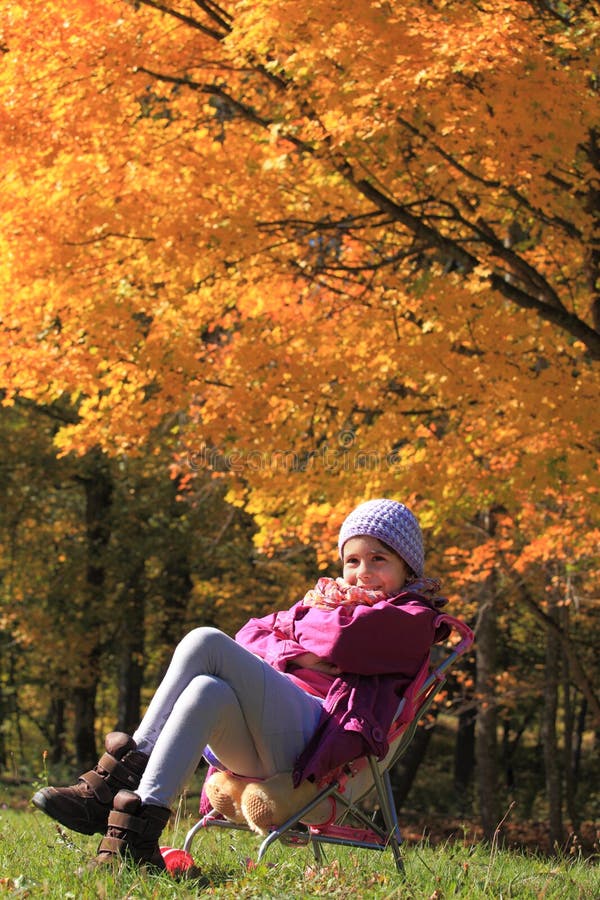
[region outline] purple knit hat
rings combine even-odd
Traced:
[[[416,576],[423,576],[424,552],[422,533],[418,521],[412,512],[401,503],[390,499],[374,499],[361,504],[350,513],[341,526],[338,543],[340,558],[343,554],[343,546],[350,538],[360,536],[369,536],[380,540],[396,552],[407,564]]]

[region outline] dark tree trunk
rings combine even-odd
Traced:
[[[65,699],[61,697],[51,700],[48,716],[49,729],[51,733],[50,744],[50,763],[55,764],[64,761],[66,755],[65,740]]]
[[[165,615],[162,632],[162,642],[169,660],[175,645],[184,637],[187,608],[193,584],[190,571],[190,563],[186,552],[181,552],[170,558],[165,570],[165,585],[164,589]]]
[[[6,768],[7,760],[5,733],[3,727],[7,717],[7,707],[4,694],[2,688],[2,679],[0,678],[0,770]],[[0,666],[0,676],[2,675],[2,667]],[[0,656],[0,663],[1,665],[2,660]]]
[[[493,838],[498,822],[497,785],[497,724],[496,701],[494,687],[496,640],[496,614],[493,597],[490,591],[482,603],[478,623],[476,647],[477,673],[477,692],[480,704],[475,727],[477,780],[481,821],[485,837],[489,840]]]
[[[421,726],[417,728],[411,742],[402,757],[396,765],[391,775],[394,796],[398,810],[405,804],[415,779],[419,768],[425,757],[434,729],[433,723],[430,727]]]
[[[564,839],[562,812],[562,789],[560,765],[560,754],[557,737],[556,725],[558,705],[558,694],[560,675],[561,645],[555,631],[547,627],[546,638],[545,680],[542,726],[542,737],[546,790],[549,807],[549,834],[552,846],[561,846]],[[549,610],[549,614],[553,619],[557,619],[557,604],[553,603]]]
[[[587,711],[587,702],[585,697],[582,698],[577,723],[577,727],[574,744],[573,761],[573,772],[576,782],[579,781],[581,766],[581,759]]]
[[[475,709],[469,709],[459,713],[454,756],[454,783],[456,792],[460,795],[464,795],[472,779],[475,766],[475,735],[476,713]]]
[[[176,526],[177,519],[182,515],[183,508],[176,498],[178,490],[177,482],[174,482],[170,513],[173,524],[173,539],[165,566],[163,583],[164,615],[161,632],[161,646],[163,650],[160,669],[164,672],[170,660],[174,648],[185,634],[188,605],[193,586],[187,541],[183,541]]]
[[[510,792],[515,786],[514,769],[512,763],[512,754],[510,737],[511,727],[511,723],[510,719],[505,719],[502,723],[501,761],[501,766],[504,772],[504,778],[506,786]]]
[[[579,830],[580,820],[577,799],[577,782],[575,761],[576,753],[576,714],[574,693],[571,683],[569,660],[567,655],[563,652],[561,660],[562,668],[562,690],[564,714],[564,737],[563,760],[566,808],[573,831]],[[569,607],[564,605],[560,611],[563,627],[568,634],[569,631]]]
[[[485,838],[492,841],[499,822],[497,783],[497,714],[495,681],[497,662],[497,620],[496,597],[496,573],[492,572],[482,586],[475,630],[476,692],[479,703],[475,729],[475,746],[477,783],[480,817]],[[493,536],[495,528],[493,511],[482,517],[482,524],[486,532]]]
[[[97,759],[95,735],[96,702],[97,680],[94,680],[90,685],[74,687],[73,694],[74,724],[74,741],[77,764],[81,768],[89,768],[94,765]]]
[[[534,717],[534,712],[530,711],[524,715],[519,725],[508,720],[503,723],[502,758],[502,764],[505,774],[505,781],[507,788],[511,791],[518,787],[515,769],[513,761],[521,740],[524,734]],[[514,731],[514,737],[511,738],[511,726]]]
[[[455,793],[462,807],[466,808],[465,803],[468,789],[472,782],[475,769],[475,727],[477,712],[477,706],[471,690],[463,688],[464,691],[458,716],[453,765],[453,779]],[[470,653],[463,663],[463,668],[474,684],[476,675],[475,666],[475,656]]]
[[[122,635],[120,657],[118,696],[118,714],[117,729],[131,734],[140,722],[141,694],[144,672],[145,605],[145,588],[142,581],[142,573],[141,569],[135,573],[133,590],[127,598]]]
[[[81,611],[82,633],[79,672],[75,673],[73,691],[75,720],[74,727],[74,737],[77,763],[82,767],[93,765],[96,761],[95,737],[96,695],[99,682],[103,645],[106,640],[107,616],[105,589],[105,554],[111,531],[112,480],[110,471],[101,451],[91,451],[86,460],[86,469],[80,479],[85,489],[85,501],[87,552],[86,593]]]

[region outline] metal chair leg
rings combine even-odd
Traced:
[[[401,874],[406,874],[400,848],[402,840],[391,785],[391,781],[388,769],[382,774],[374,757],[369,757],[369,762],[375,785],[387,833],[389,845],[393,855],[397,871]]]
[[[321,844],[316,840],[312,839],[311,842],[312,849],[316,864],[319,869],[322,868],[326,860]]]

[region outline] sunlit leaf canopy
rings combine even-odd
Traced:
[[[4,15],[0,69],[2,196],[0,231],[0,382],[6,404],[24,398],[55,408],[64,418],[55,443],[63,455],[100,446],[119,455],[172,447],[175,471],[187,477],[206,466],[231,479],[230,501],[246,505],[262,528],[258,541],[266,547],[292,533],[306,539],[324,531],[331,544],[340,516],[357,498],[391,493],[415,504],[428,527],[498,503],[523,519],[532,502],[540,518],[564,508],[593,521],[597,495],[599,334],[593,317],[598,302],[598,9],[596,3],[359,2],[320,2],[282,2],[64,2],[36,6],[13,2]]]

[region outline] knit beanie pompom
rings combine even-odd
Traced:
[[[360,536],[369,536],[380,540],[396,552],[407,564],[416,576],[422,576],[424,564],[424,550],[422,534],[418,521],[412,512],[400,502],[382,498],[364,502],[354,509],[345,520],[340,529],[338,545],[340,557],[343,557],[343,546],[350,538]]]

